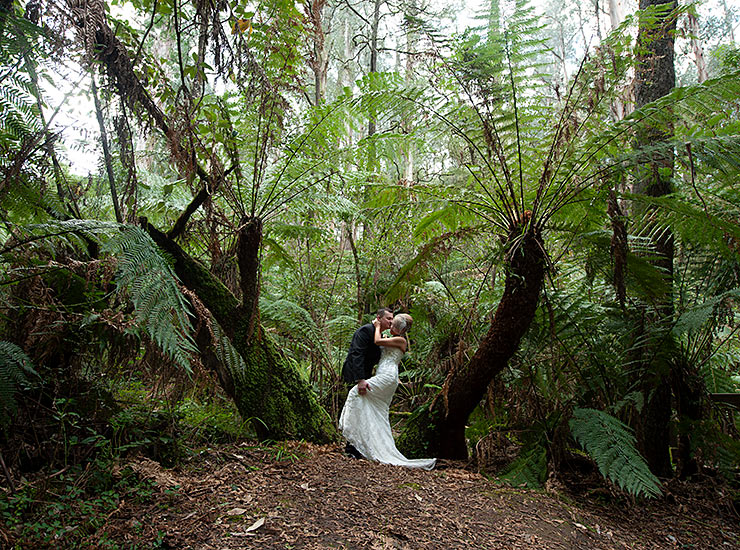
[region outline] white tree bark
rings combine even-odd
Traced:
[[[688,16],[688,22],[691,47],[693,52],[695,65],[696,65],[698,82],[701,83],[707,80],[708,76],[706,61],[704,56],[703,47],[701,40],[699,37],[699,25],[698,20],[695,14],[689,13]]]
[[[611,108],[612,117],[616,120],[621,120],[631,112],[630,106],[634,104],[634,95],[631,86],[622,91],[621,96],[612,103]],[[625,0],[608,0],[609,6],[610,28],[612,30],[616,29],[624,20],[625,16]]]
[[[624,0],[609,0],[609,12],[611,28],[612,30],[619,26],[624,19]]]

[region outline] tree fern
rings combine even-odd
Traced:
[[[673,330],[675,335],[680,336],[686,333],[694,333],[705,327],[708,322],[713,319],[715,313],[720,305],[726,302],[733,303],[740,295],[740,289],[735,289],[713,297],[709,297],[700,303],[683,311],[676,321]]]
[[[31,51],[35,47],[31,41],[41,35],[43,30],[29,21],[12,13],[7,12],[0,36],[0,65],[6,68],[0,78],[0,150],[7,150],[13,145],[18,147],[41,129],[38,107],[32,92],[32,85],[27,75],[22,73]],[[0,166],[7,164],[4,157],[0,162]],[[8,160],[15,157],[7,155]],[[14,66],[16,70],[9,69]]]
[[[714,444],[706,445],[703,448],[710,449],[708,459],[729,482],[734,482],[736,479],[738,464],[740,464],[740,442],[733,438],[721,432],[713,431],[717,440]],[[703,426],[704,432],[710,432],[711,427]]]
[[[635,448],[636,440],[629,427],[605,412],[593,409],[580,408],[573,411],[573,418],[568,422],[574,438],[596,463],[602,475],[632,495],[644,495],[648,497],[656,497],[661,495],[660,482],[650,471],[644,459]]]
[[[319,355],[324,365],[333,365],[334,361],[332,351],[332,347],[327,340],[328,332],[312,318],[309,312],[298,304],[290,300],[284,299],[271,300],[263,296],[260,301],[260,310],[265,320],[275,324],[285,331],[291,338],[300,343],[301,347]]]
[[[37,376],[37,373],[33,370],[31,361],[21,348],[16,345],[6,341],[0,341],[0,425],[4,425],[8,423],[10,419],[10,415],[16,411],[17,405],[14,395],[18,387],[28,382],[27,375]]]
[[[4,142],[8,139],[18,144],[35,132],[38,132],[41,128],[38,115],[38,110],[30,90],[31,86],[29,82],[20,75],[14,75],[0,80],[0,134]]]
[[[54,254],[59,245],[83,251],[89,241],[103,241],[102,251],[116,258],[117,268],[115,279],[118,292],[132,301],[135,316],[138,322],[135,331],[147,334],[166,355],[183,368],[190,370],[189,354],[196,350],[191,335],[192,331],[189,304],[178,285],[178,280],[169,262],[147,233],[135,226],[122,226],[116,223],[90,220],[69,220],[25,226],[28,236],[25,242],[26,246],[44,246]]]
[[[43,54],[44,42],[35,43],[42,33],[42,29],[24,18],[10,12],[4,15],[3,25],[0,31],[0,65],[3,69],[0,79],[0,208],[13,216],[15,221],[26,223],[43,219],[56,210],[49,197],[52,193],[41,191],[45,187],[44,172],[50,170],[50,159],[44,157],[42,152],[47,150],[42,145],[45,134],[31,76],[36,74],[33,66]]]
[[[48,190],[43,190],[38,181],[34,181],[25,174],[21,174],[10,186],[6,187],[0,195],[0,206],[7,211],[16,223],[32,223],[51,218],[62,219],[65,215],[64,207],[57,194]]]
[[[247,367],[243,358],[240,354],[234,347],[227,335],[223,331],[218,323],[212,319],[210,327],[213,334],[214,344],[214,352],[217,358],[222,364],[226,366],[229,372],[238,373],[242,373],[246,371]]]
[[[192,327],[190,320],[191,314],[187,300],[178,286],[178,279],[167,260],[149,236],[138,227],[128,226],[107,243],[106,249],[118,257],[116,279],[118,291],[127,291],[134,306],[136,318],[139,322],[139,329],[143,329],[165,354],[186,370],[190,370],[189,354],[197,351],[191,337]]]
[[[709,360],[703,363],[700,370],[701,375],[708,392],[713,393],[734,393],[740,390],[740,382],[736,376],[737,370],[736,366],[740,361],[740,351],[735,345],[730,349],[719,348],[714,350]],[[720,331],[718,335],[721,342],[728,341],[728,335]],[[725,332],[729,333],[731,331],[727,330]]]

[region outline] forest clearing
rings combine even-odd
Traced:
[[[536,0],[488,0],[476,6],[450,0],[0,0],[0,547],[9,549],[298,548],[640,548],[740,548],[740,87],[739,6],[725,0]]]

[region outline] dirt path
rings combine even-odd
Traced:
[[[452,462],[430,472],[391,467],[345,457],[338,448],[295,443],[279,447],[231,446],[205,452],[178,471],[164,470],[155,462],[143,458],[128,463],[139,475],[155,480],[158,488],[146,504],[122,503],[103,530],[93,536],[99,540],[114,540],[124,548],[147,547],[157,541],[161,548],[220,550],[236,548],[379,549],[581,549],[585,550],[694,548],[712,550],[740,548],[740,521],[722,501],[722,495],[710,495],[704,486],[672,485],[666,499],[637,506],[611,495],[608,505],[544,492],[503,487]]]

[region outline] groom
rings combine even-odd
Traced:
[[[352,385],[357,383],[359,395],[365,395],[370,388],[367,379],[371,377],[374,366],[378,363],[380,356],[380,348],[374,343],[375,327],[371,322],[357,329],[353,336],[348,354],[345,360],[342,370],[342,377],[344,381]],[[392,311],[388,308],[383,307],[378,310],[377,315],[381,332],[390,328],[393,317]]]
[[[366,379],[371,377],[374,366],[378,363],[380,356],[380,348],[374,343],[375,327],[371,322],[357,329],[353,335],[349,351],[342,369],[342,377],[349,387],[357,383],[359,395],[366,395],[371,389]],[[381,332],[390,328],[393,317],[392,311],[388,308],[383,307],[378,310],[377,317]],[[362,458],[361,454],[348,442],[345,448],[345,453],[354,458]]]

